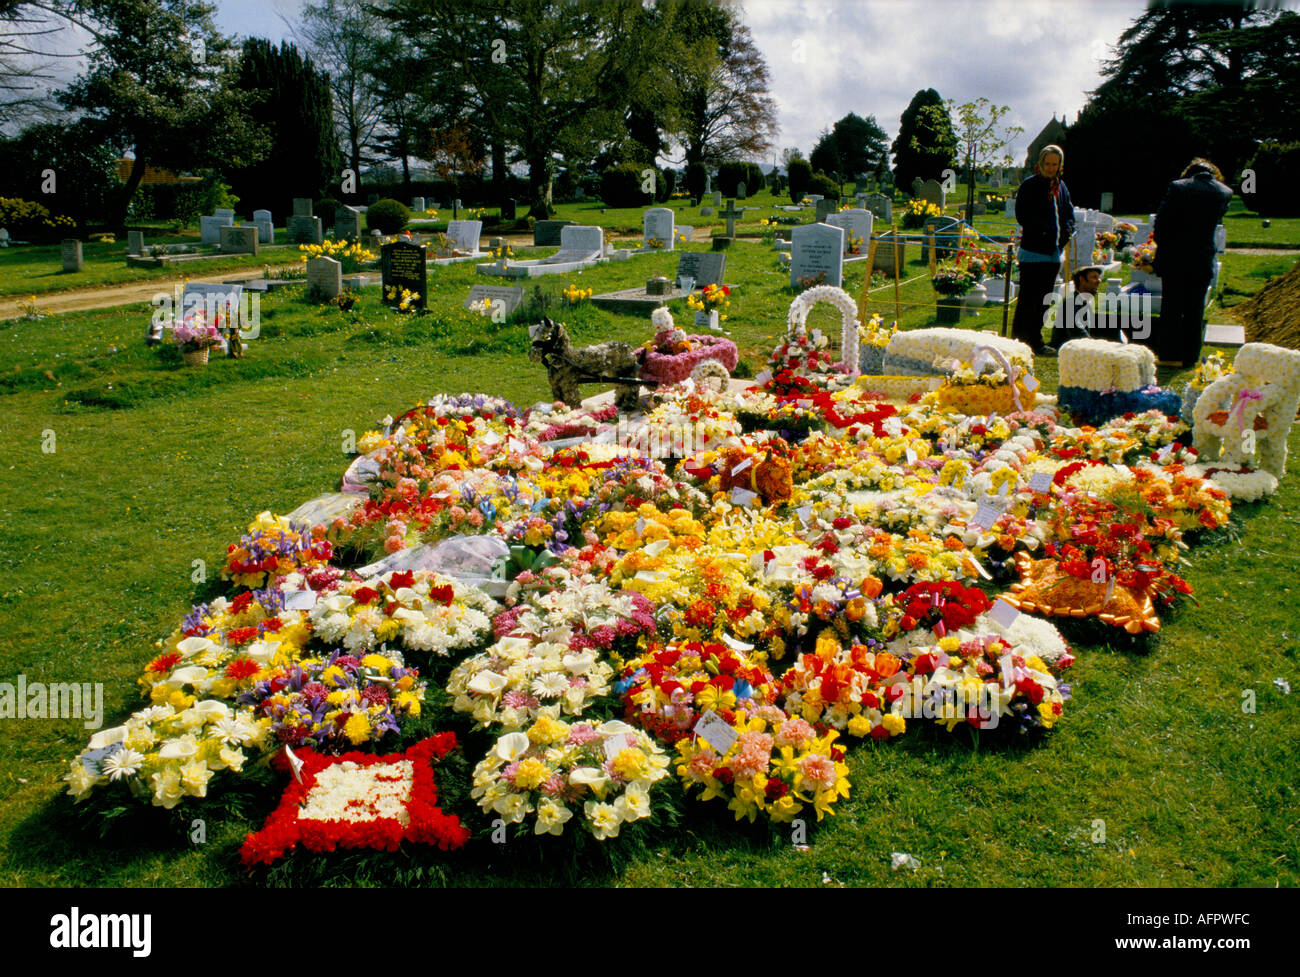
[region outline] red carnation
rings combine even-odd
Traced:
[[[146,667],[147,671],[160,673],[169,672],[175,665],[181,661],[182,656],[178,653],[168,653],[159,656],[152,660]]]
[[[258,663],[248,657],[241,657],[235,659],[228,664],[225,670],[225,677],[238,681],[250,677],[260,670]]]
[[[363,586],[355,591],[352,596],[355,602],[359,604],[369,604],[378,598],[379,594],[377,590],[368,586]]]

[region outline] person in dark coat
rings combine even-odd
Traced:
[[[1061,178],[1064,159],[1063,149],[1054,144],[1043,147],[1039,154],[1034,174],[1021,184],[1015,200],[1015,216],[1022,230],[1019,253],[1019,295],[1012,328],[1014,338],[1029,345],[1036,355],[1055,355],[1055,348],[1043,344],[1042,331],[1048,298],[1053,291],[1062,263],[1063,249],[1074,233],[1073,205],[1066,185]]]
[[[1193,160],[1178,179],[1171,183],[1155,217],[1153,230],[1156,246],[1153,262],[1154,270],[1161,280],[1161,310],[1153,338],[1158,358],[1164,365],[1190,366],[1199,360],[1205,329],[1204,315],[1205,299],[1213,274],[1216,251],[1214,239],[1215,230],[1225,213],[1234,192],[1222,182],[1222,174],[1213,163],[1199,158]]]

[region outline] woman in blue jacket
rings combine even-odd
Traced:
[[[1020,185],[1015,202],[1015,216],[1022,229],[1019,254],[1019,295],[1012,329],[1013,337],[1029,345],[1036,355],[1055,355],[1055,349],[1044,344],[1042,337],[1043,318],[1062,263],[1063,249],[1074,233],[1073,205],[1066,185],[1060,178],[1064,157],[1063,150],[1055,144],[1046,146],[1040,151],[1034,173]]]

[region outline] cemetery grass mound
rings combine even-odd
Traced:
[[[1235,312],[1246,322],[1248,342],[1265,342],[1293,349],[1300,349],[1300,263],[1296,263],[1289,272],[1269,282],[1253,297],[1237,306]]]

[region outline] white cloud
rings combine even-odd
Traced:
[[[821,131],[850,111],[875,117],[893,140],[902,112],[917,89],[934,88],[945,98],[962,102],[984,97],[1011,108],[1005,120],[1026,130],[1015,146],[1014,156],[1021,159],[1027,145],[1054,113],[1072,120],[1100,81],[1100,60],[1144,8],[1142,0],[1034,4],[1013,0],[744,0],[743,17],[769,64],[772,94],[778,105],[779,147],[795,145],[808,154]],[[806,59],[801,64],[793,56],[794,40],[803,40]]]

